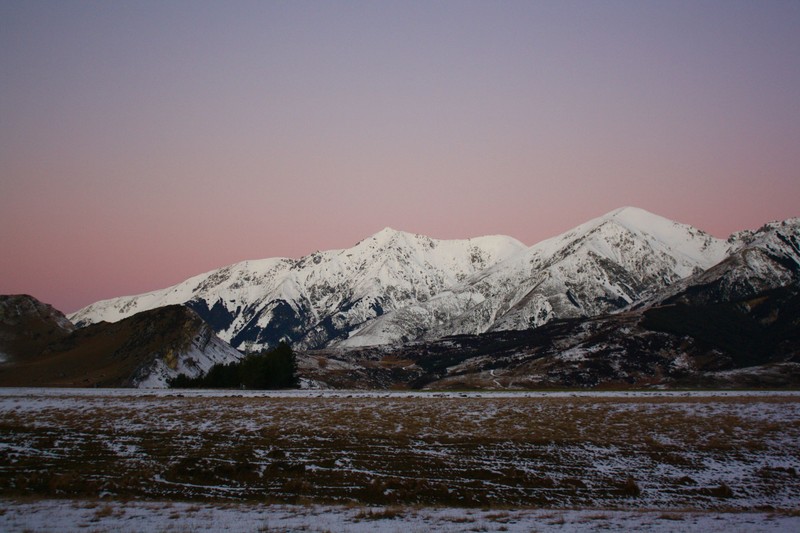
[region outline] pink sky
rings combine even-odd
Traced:
[[[245,259],[304,255],[315,250],[347,247],[386,226],[444,239],[506,233],[530,245],[622,205],[633,205],[723,236],[800,213],[800,2],[380,2],[34,2],[10,0],[0,7],[0,293],[29,293],[68,312],[100,299],[162,288],[199,273]]]

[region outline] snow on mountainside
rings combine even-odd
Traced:
[[[615,210],[529,248],[509,237],[495,236],[463,240],[437,240],[387,228],[347,249],[317,252],[299,259],[277,258],[242,262],[197,276],[167,289],[94,303],[69,317],[80,327],[100,321],[115,322],[139,312],[174,304],[185,304],[207,321],[223,340],[240,349],[259,349],[286,340],[299,349],[327,347],[352,348],[491,331],[516,330],[539,326],[557,318],[592,316],[616,311],[636,302],[648,301],[680,280],[697,276],[726,259],[734,272],[743,261],[752,266],[747,283],[757,285],[762,277],[780,285],[794,256],[777,250],[797,250],[796,220],[766,226],[759,231],[738,233],[725,242],[701,231],[636,208],[628,207]]]
[[[800,218],[792,218],[784,221],[769,223],[754,231],[748,230],[734,234],[728,240],[732,252],[723,261],[700,273],[682,280],[663,292],[640,303],[642,307],[672,303],[706,304],[748,298],[768,290],[800,284]]]
[[[391,310],[425,301],[473,275],[525,249],[523,244],[510,237],[493,236],[462,240],[438,240],[386,228],[349,249],[317,252],[297,260],[282,258],[243,262],[191,278],[173,287],[141,295],[118,298],[95,303],[70,316],[78,326],[104,321],[114,322],[142,311],[174,304],[184,304],[193,309],[217,331],[220,337],[235,347],[256,349],[286,340],[296,346],[310,348],[325,346],[332,338],[343,337],[364,323]]]
[[[583,224],[564,234],[542,242],[476,274],[425,302],[405,307],[377,318],[337,345],[341,347],[351,347],[399,342],[420,338],[437,338],[448,335],[482,333],[486,331],[522,329],[539,326],[555,318],[591,316],[619,309],[686,276],[705,270],[725,258],[731,245],[690,226],[671,221],[640,209],[627,207],[619,209]]]
[[[216,364],[225,364],[240,361],[242,354],[220,339],[209,326],[201,320],[193,321],[192,317],[188,317],[183,328],[185,334],[182,344],[160,356],[150,358],[148,362],[139,367],[131,381],[132,385],[139,388],[166,388],[168,380],[182,374],[191,378],[195,378],[205,374]]]

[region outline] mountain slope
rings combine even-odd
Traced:
[[[474,334],[490,331],[522,329],[539,326],[556,318],[593,316],[622,308],[691,274],[707,269],[725,257],[730,245],[690,226],[677,223],[639,209],[629,207],[619,209],[581,225],[562,235],[542,242],[476,274],[425,302],[396,310],[369,323],[337,345],[343,348],[400,342],[420,338],[432,339],[454,334]]]
[[[427,300],[481,270],[524,249],[524,245],[509,237],[494,236],[463,240],[437,240],[387,228],[349,249],[317,252],[297,260],[282,258],[243,262],[194,277],[176,286],[142,295],[114,299],[95,303],[70,316],[80,326],[101,321],[116,321],[140,311],[173,304],[183,304],[194,310],[234,347],[255,349],[287,341],[298,347],[314,348],[324,346],[333,339],[346,337],[349,332],[385,312]]]
[[[740,248],[724,261],[706,271],[694,275],[670,287],[647,303],[618,313],[583,319],[557,320],[535,330],[499,332],[480,336],[459,338],[458,359],[447,360],[448,350],[438,357],[448,362],[445,368],[437,367],[435,359],[417,363],[436,372],[424,378],[432,388],[465,387],[495,388],[512,387],[632,386],[733,387],[797,387],[800,383],[800,258],[797,245],[800,234],[797,218],[763,227],[752,238],[737,244]],[[423,353],[437,350],[427,346],[414,348]],[[387,357],[402,358],[404,353],[388,352]]]
[[[800,218],[792,218],[784,221],[768,223],[755,231],[746,231],[735,234],[728,240],[733,251],[724,260],[703,272],[677,283],[668,290],[642,302],[640,306],[649,306],[682,303],[702,304],[748,298],[765,291],[800,283]]]
[[[29,295],[0,295],[0,362],[25,360],[36,357],[48,344],[67,338],[76,327],[61,312]]]
[[[758,230],[739,233],[729,239],[733,252],[720,263],[677,282],[648,299],[619,313],[583,319],[557,320],[534,330],[515,332],[508,331],[451,340],[458,348],[448,347],[448,340],[412,347],[418,353],[437,354],[416,363],[430,372],[427,377],[417,377],[418,381],[432,380],[430,387],[546,387],[550,386],[647,385],[701,387],[797,387],[800,381],[800,218],[767,224]],[[390,350],[385,357],[398,359],[414,356]],[[437,365],[437,361],[446,361],[446,366]]]
[[[76,330],[67,336],[50,342],[36,357],[13,361],[0,365],[0,386],[49,386],[166,387],[166,379],[182,373],[195,378],[216,363],[228,363],[243,356],[218,338],[210,327],[191,310],[183,306],[168,306],[158,309],[142,312],[113,324],[102,322]]]
[[[627,387],[752,388],[800,387],[800,286],[796,283],[757,293],[744,299],[674,304],[631,310],[589,318],[556,319],[535,329],[490,332],[477,335],[462,335],[389,346],[318,351],[301,357],[303,376],[320,384],[350,388],[390,388],[402,386],[435,389],[514,389]]]

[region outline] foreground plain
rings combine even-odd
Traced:
[[[393,519],[423,507],[458,509],[458,516],[481,509],[499,512],[580,509],[614,513],[648,510],[659,516],[687,517],[694,513],[762,513],[796,525],[800,490],[800,393],[396,393],[300,392],[274,393],[0,389],[0,494],[10,505],[46,505],[49,500],[99,502],[110,521],[123,502],[191,502],[203,506],[272,504],[274,508],[313,509],[334,505],[352,519],[365,509],[395,509]]]
[[[676,512],[605,510],[472,509],[403,507],[367,508],[350,506],[235,504],[168,502],[131,502],[80,500],[0,501],[5,509],[0,514],[0,531],[35,531],[40,533],[91,532],[112,532],[116,533],[217,531],[234,532],[285,532],[290,531],[368,533],[378,532],[395,533],[459,532],[463,531],[529,533],[533,532],[634,531],[653,533],[696,531],[709,533],[797,532],[800,525],[800,517],[782,513],[764,512]]]

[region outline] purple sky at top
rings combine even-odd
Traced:
[[[530,245],[625,204],[637,206],[720,235],[800,214],[800,1],[672,1],[372,2],[3,1],[0,5],[0,293],[29,293],[68,312],[100,299],[162,288],[193,275],[244,259],[304,255],[318,249],[345,248],[386,226],[445,239],[506,233]]]

